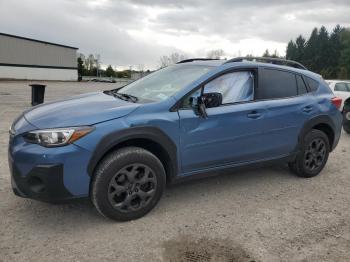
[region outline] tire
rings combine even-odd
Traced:
[[[330,146],[328,137],[323,131],[313,129],[309,133],[308,132],[304,138],[301,151],[297,155],[295,161],[288,163],[290,170],[298,176],[308,178],[316,176],[322,171],[327,162],[330,150]]]
[[[106,156],[98,165],[94,174],[90,187],[90,198],[99,213],[108,218],[119,221],[127,221],[136,219],[143,216],[153,209],[160,199],[165,188],[166,178],[164,167],[158,158],[150,152],[141,148],[135,147],[126,147],[113,152]]]
[[[346,108],[344,108],[343,115],[343,129],[344,129],[346,133],[350,134],[350,111],[348,107]]]

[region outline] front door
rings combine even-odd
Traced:
[[[254,102],[254,97],[255,73],[250,71],[242,71],[224,74],[218,77],[204,86],[203,93],[220,92],[224,98],[221,106],[206,109],[208,117],[203,118],[195,114],[193,110],[187,107],[179,110],[180,122],[180,137],[181,149],[182,173],[187,174],[192,172],[201,171],[210,168],[247,162],[262,159],[266,148],[264,136],[264,121],[267,107],[266,101]]]

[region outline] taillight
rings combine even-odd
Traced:
[[[342,102],[342,98],[337,97],[333,97],[331,100],[332,104],[335,105],[336,108],[339,109],[340,109]]]

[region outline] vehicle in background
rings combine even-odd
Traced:
[[[334,94],[339,97],[342,98],[342,104],[340,108],[343,114],[343,126],[344,130],[348,133],[350,133],[350,80],[326,80]]]
[[[116,83],[116,81],[114,79],[110,78],[91,78],[93,79],[88,80],[92,82],[96,82],[111,83]]]

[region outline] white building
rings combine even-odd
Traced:
[[[14,79],[37,80],[62,80],[67,81],[69,80],[76,81],[78,77],[77,68],[77,49],[79,48],[58,44],[12,35],[0,33],[0,79]]]

